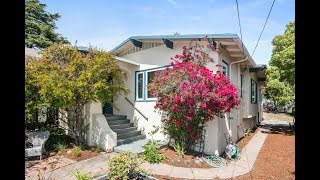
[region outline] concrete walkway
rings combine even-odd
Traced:
[[[252,168],[260,150],[268,134],[264,132],[268,131],[270,130],[260,128],[253,138],[250,141],[242,150],[240,154],[240,158],[238,161],[230,163],[228,166],[217,168],[210,168],[206,169],[202,168],[190,168],[176,167],[162,163],[156,164],[143,163],[142,167],[153,175],[161,175],[169,177],[188,179],[213,179],[217,177],[222,179],[226,178],[230,178],[238,176],[243,175],[251,171]],[[71,180],[76,179],[73,173],[78,169],[84,172],[90,173],[91,176],[97,179],[102,176],[107,174],[108,170],[107,164],[109,159],[114,156],[119,155],[115,151],[104,155],[100,155],[96,157],[74,163],[52,171],[45,174],[45,179],[62,180]],[[26,179],[39,179],[36,177],[26,177]]]
[[[88,173],[93,177],[98,177],[106,174],[108,171],[107,167],[108,161],[111,157],[115,156],[119,153],[112,152],[107,154],[101,155],[98,156],[93,158],[81,161],[71,164],[65,166],[47,173],[46,172],[44,176],[46,180],[76,180],[75,176],[73,174],[76,170],[80,170],[84,172]],[[34,176],[32,177],[26,177],[27,180],[38,180],[38,177]]]
[[[235,162],[234,161],[227,166],[218,168],[210,168],[206,169],[202,168],[189,168],[177,167],[161,163],[155,164],[144,163],[142,166],[144,169],[155,175],[160,175],[168,177],[188,179],[213,179],[217,177],[222,179],[227,178],[232,178],[238,176],[243,175],[250,172],[255,162],[259,152],[268,134],[263,132],[268,131],[264,129],[259,129],[255,135],[246,146],[242,149],[239,160]]]

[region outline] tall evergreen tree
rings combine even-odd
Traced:
[[[55,22],[61,17],[60,14],[56,13],[52,14],[46,11],[45,12],[46,4],[39,3],[39,0],[26,0],[25,9],[25,46],[31,48],[39,48],[41,49],[46,48],[53,43],[62,43],[69,44],[68,40],[59,34],[55,32],[56,26]]]

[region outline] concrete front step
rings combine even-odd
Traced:
[[[137,131],[131,131],[126,133],[118,134],[117,135],[117,139],[124,139],[139,135],[141,135],[141,131],[139,130],[140,131],[135,130]]]
[[[117,133],[117,135],[124,134],[124,133],[128,133],[128,132],[137,130],[137,127],[127,127],[129,128],[116,129],[112,129],[113,131]]]
[[[129,138],[122,139],[118,139],[117,141],[117,145],[127,144],[132,142],[135,141],[142,139],[145,139],[146,137],[146,136],[141,134],[141,135],[134,136]]]
[[[120,120],[127,119],[127,116],[125,115],[114,115],[104,114],[104,116],[105,116],[107,120]]]
[[[124,119],[126,120],[108,120],[108,124],[111,125],[117,125],[130,123],[130,120],[128,119]]]
[[[133,123],[125,123],[127,124],[122,124],[118,125],[120,124],[114,125],[109,125],[112,130],[115,129],[120,129],[124,128],[133,127]]]

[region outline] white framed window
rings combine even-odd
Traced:
[[[229,66],[227,62],[222,59],[222,72],[229,80]]]
[[[152,83],[154,76],[154,75],[156,71],[161,71],[159,70],[149,70],[151,71],[146,71],[146,90],[147,88],[146,93],[146,100],[156,100],[158,99],[149,92],[152,92],[148,89],[148,85],[151,83]]]
[[[148,86],[151,82],[152,83],[155,73],[155,72],[163,70],[167,67],[166,66],[164,67],[163,67],[152,69],[145,70],[136,72],[136,92],[135,90],[136,101],[155,101],[158,99],[154,96],[153,96],[148,88]]]
[[[257,103],[257,84],[252,78],[251,80],[251,103],[253,104]]]
[[[137,72],[136,75],[136,100],[143,100],[144,98],[144,72]]]

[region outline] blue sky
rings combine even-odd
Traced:
[[[191,0],[119,0],[115,1],[97,0],[40,0],[40,2],[47,4],[47,11],[54,13],[60,13],[61,17],[57,23],[57,32],[68,38],[73,45],[77,39],[77,46],[89,46],[89,44],[105,50],[110,50],[130,36],[137,35],[158,35],[173,34],[178,31],[181,34],[202,34],[225,33],[236,33],[240,37],[235,0],[203,0],[199,1]],[[271,42],[275,36],[284,32],[286,23],[295,20],[295,4],[294,0],[276,0],[267,24],[253,58],[257,64],[267,64],[271,56],[272,50]],[[238,0],[242,30],[243,42],[251,55],[262,29],[273,0]]]

